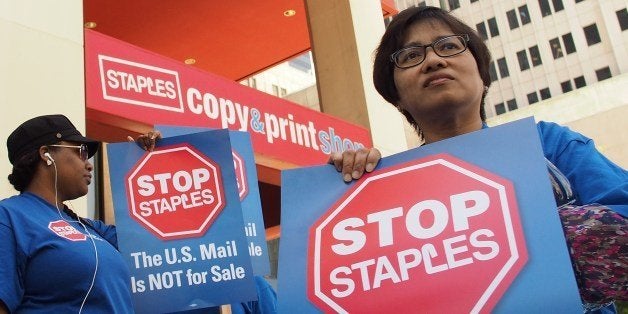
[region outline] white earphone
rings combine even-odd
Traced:
[[[54,165],[55,175],[54,179],[55,199],[55,206],[61,219],[67,222],[77,222],[85,231],[90,239],[94,249],[95,257],[95,267],[94,271],[89,288],[86,293],[82,301],[81,305],[79,309],[79,314],[81,314],[84,306],[94,286],[97,273],[99,265],[99,257],[97,247],[93,236],[83,222],[78,218],[74,221],[69,221],[65,219],[62,215],[58,205],[59,204],[58,200],[57,177],[57,171],[55,162],[49,152],[44,153],[44,155],[47,159],[46,164],[49,166]]]
[[[48,158],[48,161],[47,159],[46,163],[49,167],[51,165],[55,162],[54,160],[48,152],[44,153],[44,156]]]

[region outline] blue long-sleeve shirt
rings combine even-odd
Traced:
[[[586,137],[579,133],[572,131],[568,128],[551,122],[539,122],[537,126],[540,136],[545,157],[555,165],[568,179],[576,199],[576,205],[598,203],[609,207],[624,217],[628,216],[628,172],[608,159],[597,150],[592,139]]]

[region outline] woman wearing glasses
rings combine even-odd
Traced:
[[[0,287],[0,313],[18,312],[74,313],[83,311],[91,313],[129,313],[133,311],[128,280],[130,272],[118,251],[115,227],[96,221],[79,217],[62,202],[86,195],[91,182],[93,166],[88,159],[95,154],[99,143],[83,136],[64,115],[48,115],[34,118],[22,123],[7,139],[9,160],[14,167],[8,178],[10,182],[20,194],[0,201]],[[139,138],[137,143],[151,151],[159,134],[152,132]]]
[[[422,7],[403,10],[390,23],[376,52],[373,77],[376,90],[400,111],[413,126],[426,145],[431,143],[486,128],[484,106],[484,99],[491,83],[489,72],[490,54],[482,39],[468,26],[442,9],[431,7]],[[538,128],[561,217],[568,239],[576,241],[585,238],[587,243],[571,243],[581,251],[572,249],[572,257],[579,282],[581,294],[587,311],[614,312],[612,297],[626,298],[628,257],[626,253],[626,219],[620,215],[628,214],[628,172],[614,164],[597,151],[592,141],[580,134],[553,123],[539,122]],[[342,172],[344,181],[351,181],[374,169],[381,157],[379,150],[372,148],[332,155],[329,162]],[[586,225],[588,218],[599,223],[608,230],[585,234],[581,237],[574,237],[573,230],[597,230]],[[592,203],[607,205],[596,207],[577,207]]]

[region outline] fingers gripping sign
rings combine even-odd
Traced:
[[[135,142],[143,149],[149,151],[149,152],[154,150],[157,141],[161,139],[162,137],[161,132],[157,130],[152,130],[147,133],[143,134],[139,136],[135,140],[132,136],[127,136],[127,140],[130,142]]]
[[[372,172],[375,168],[381,158],[381,154],[378,149],[374,148],[369,149],[365,148],[361,148],[358,150],[347,150],[341,153],[337,152],[331,153],[328,163],[334,165],[337,171],[341,172],[345,182],[348,182],[359,179],[366,172]]]

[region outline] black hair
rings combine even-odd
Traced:
[[[12,173],[8,175],[8,180],[14,187],[17,191],[22,192],[29,186],[33,179],[37,170],[37,164],[40,162],[39,149],[35,149],[37,150],[32,150],[21,155],[13,164]],[[57,148],[53,146],[47,146],[49,151],[55,151]]]
[[[468,48],[476,61],[479,73],[484,85],[488,88],[492,83],[489,75],[490,53],[482,38],[469,26],[445,10],[435,7],[425,6],[423,7],[412,7],[402,11],[393,18],[382,37],[375,56],[373,74],[374,85],[379,94],[398,109],[415,129],[422,139],[423,134],[421,129],[409,112],[401,108],[399,102],[400,98],[393,78],[395,66],[390,57],[393,53],[402,48],[409,27],[418,21],[432,20],[440,22],[448,26],[454,34],[469,34]],[[484,101],[487,90],[485,89],[482,96],[479,114],[483,122],[486,120]]]
[[[65,213],[73,219],[79,221],[85,225],[90,227],[93,230],[100,235],[100,233],[93,225],[90,221],[79,216],[67,206],[63,203],[63,212]]]
[[[29,186],[34,177],[35,173],[37,169],[37,163],[40,161],[38,149],[24,154],[17,160],[13,164],[12,173],[8,175],[8,180],[14,187],[17,191],[22,192]]]

